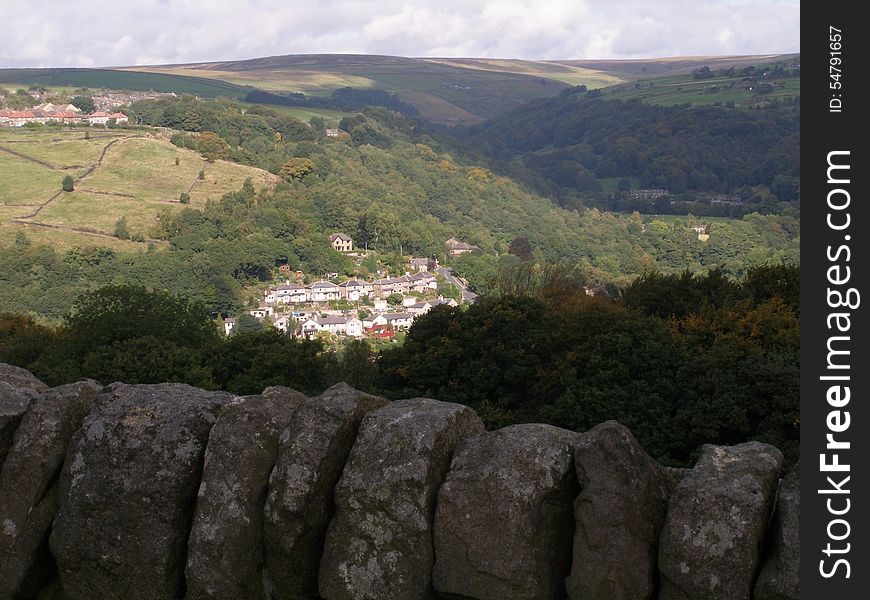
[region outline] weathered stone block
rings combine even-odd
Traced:
[[[573,600],[644,600],[654,597],[659,536],[664,522],[671,479],[666,470],[646,454],[629,430],[615,421],[608,421],[597,426],[582,435],[574,450],[576,470],[581,491],[574,504],[575,527],[572,570],[566,584],[569,598]]]
[[[758,442],[750,442],[730,447],[705,445],[698,463],[675,487],[670,499],[659,548],[659,567],[662,585],[659,600],[745,600],[751,596],[753,578],[759,563],[760,553],[774,501],[783,457],[777,448]]]
[[[47,539],[57,507],[56,496],[56,480],[63,463],[70,440],[90,410],[94,399],[102,386],[96,382],[85,381],[48,389],[31,402],[16,432],[13,444],[0,471],[0,599],[19,597],[34,597],[53,570],[53,561],[47,551]]]
[[[366,414],[387,404],[386,400],[360,392],[343,383],[335,386],[298,408],[281,438],[278,457],[270,478],[264,518],[265,560],[268,597],[279,600],[317,597],[317,579],[327,528],[333,515],[333,491],[340,477],[354,442],[360,422]]]
[[[228,394],[202,391],[183,384],[129,385],[115,383],[98,395],[93,412],[86,418],[67,457],[60,481],[58,510],[50,540],[50,548],[57,562],[64,591],[69,600],[152,600],[175,600],[182,594],[184,583],[185,551],[201,475],[204,450],[221,404],[233,397]]]
[[[530,424],[511,426],[465,440],[458,446],[446,479],[439,493],[435,522],[435,562],[433,576],[434,586],[439,595],[484,600],[548,600],[565,597],[564,579],[570,568],[573,527],[572,504],[578,491],[572,455],[579,434],[547,425]]]
[[[336,513],[328,529],[319,577],[319,594],[328,600],[418,600],[432,597],[431,574],[433,561],[432,526],[437,493],[448,468],[452,452],[459,441],[483,432],[483,424],[474,412],[465,406],[428,399],[400,400],[368,414],[363,420],[349,459],[335,491]]]
[[[263,510],[269,477],[275,462],[279,437],[289,422],[295,410],[308,399],[303,394],[295,393],[231,399],[223,406],[208,439],[192,528],[188,544],[186,572],[187,600],[259,598],[263,597]]]
[[[755,588],[754,600],[798,600],[800,595],[800,471],[798,463],[782,481],[779,488],[772,530],[769,538],[770,546]]]

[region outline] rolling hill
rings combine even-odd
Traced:
[[[157,73],[149,73],[110,69],[59,69],[0,69],[0,84],[38,85],[117,89],[140,91],[174,92],[180,94],[190,94],[210,98],[222,96],[242,98],[249,92],[249,88],[218,79],[201,78],[184,75]]]
[[[137,71],[212,78],[270,91],[301,92],[311,95],[324,95],[339,87],[379,88],[397,94],[400,99],[417,107],[423,118],[440,124],[471,124],[500,115],[534,98],[552,96],[568,86],[584,85],[594,89],[656,76],[690,75],[692,70],[708,64],[711,68],[744,67],[749,65],[782,60],[782,56],[692,57],[643,60],[586,60],[544,61],[468,58],[412,58],[359,55],[286,55],[246,60],[130,68]]]
[[[0,170],[4,175],[0,180],[0,244],[9,244],[19,232],[25,232],[29,238],[60,248],[98,244],[126,250],[146,250],[148,231],[160,210],[170,206],[179,206],[180,193],[189,192],[191,206],[200,207],[230,191],[239,189],[246,178],[251,178],[256,188],[271,186],[278,178],[259,169],[224,161],[207,162],[198,153],[172,145],[165,134],[154,131],[115,130],[93,131],[79,129],[45,128],[35,130],[0,128]],[[117,239],[113,234],[116,223],[124,216],[129,231],[139,242]],[[75,192],[61,193],[61,181],[66,174],[76,179]]]
[[[678,78],[655,86],[661,89],[672,83],[671,91],[695,69],[706,65],[712,69],[737,68],[792,59],[798,55],[775,55],[712,57],[685,57],[637,60],[568,60],[548,61],[472,58],[410,58],[389,56],[312,54],[276,56],[245,60],[166,65],[135,66],[106,69],[0,69],[0,84],[59,86],[161,91],[192,94],[206,98],[222,96],[240,99],[253,89],[278,93],[301,92],[308,96],[327,96],[338,88],[378,89],[397,94],[400,100],[416,107],[423,118],[441,125],[473,124],[499,116],[533,99],[552,96],[571,86],[583,85],[594,89],[665,77]],[[624,90],[631,95],[634,86],[625,86]]]

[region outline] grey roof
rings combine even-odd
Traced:
[[[326,281],[321,281],[311,284],[311,289],[334,288],[339,287],[339,286],[330,282]]]
[[[414,317],[411,314],[405,313],[392,313],[390,314],[385,314],[384,317],[389,321],[391,320],[410,319]]]
[[[352,238],[342,233],[335,233],[331,235],[330,234],[329,239],[332,241],[336,240],[334,239],[339,239],[343,241],[352,241]]]
[[[325,318],[317,319],[317,322],[321,325],[336,325],[345,324],[352,319],[349,317],[327,317]]]

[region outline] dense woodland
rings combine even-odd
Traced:
[[[633,282],[619,301],[587,297],[578,280],[558,267],[542,278],[531,276],[534,270],[521,266],[508,281],[528,283],[498,290],[470,308],[439,307],[415,321],[403,346],[375,353],[365,341],[354,341],[335,351],[318,340],[297,340],[273,331],[242,333],[224,339],[215,326],[207,306],[168,293],[129,286],[109,287],[81,296],[59,327],[46,327],[25,316],[0,315],[0,361],[24,366],[52,385],[87,376],[106,383],[117,380],[135,383],[174,381],[250,395],[269,385],[287,385],[313,395],[339,380],[390,398],[424,396],[466,404],[477,409],[491,428],[518,422],[545,422],[581,431],[607,419],[617,419],[631,428],[651,454],[674,465],[690,464],[701,443],[735,443],[754,438],[774,443],[795,460],[799,435],[799,270],[793,266],[756,267],[737,282],[715,269],[701,275],[649,273]]]
[[[452,136],[464,151],[487,158],[493,168],[560,200],[564,206],[594,205],[615,210],[683,214],[691,210],[698,214],[741,216],[747,212],[794,212],[799,198],[799,103],[775,104],[761,110],[732,109],[722,106],[657,106],[641,102],[603,99],[597,91],[584,91],[536,100],[489,121],[466,129],[456,128]],[[631,203],[627,191],[639,188],[662,188],[677,196],[674,209],[670,203],[674,198]],[[723,194],[740,199],[746,206],[728,207],[697,201]],[[606,189],[607,181],[616,181],[618,186]]]

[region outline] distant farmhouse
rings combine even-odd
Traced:
[[[465,243],[455,238],[451,238],[445,241],[448,251],[448,253],[452,258],[479,249],[479,247]]]
[[[329,236],[329,239],[334,249],[341,252],[349,252],[353,250],[353,243],[352,238],[342,233],[335,233]]]

